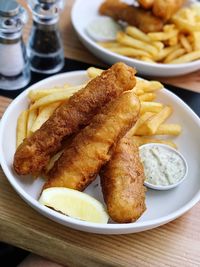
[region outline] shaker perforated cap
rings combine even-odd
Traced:
[[[11,17],[15,16],[19,13],[20,5],[14,0],[1,0],[0,3],[0,16]]]

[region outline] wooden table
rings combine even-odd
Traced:
[[[187,266],[200,266],[200,233],[199,229],[200,221],[200,202],[183,216],[168,224],[153,230],[135,234],[115,236],[114,235],[108,236],[92,234],[76,231],[58,224],[44,217],[35,211],[29,206],[17,195],[8,182],[0,167],[0,240],[7,243],[17,246],[68,266],[87,267],[120,266],[148,266]],[[72,4],[72,0],[68,0],[66,10],[61,20],[62,34],[67,37],[64,38],[65,52],[66,57],[77,59],[95,64],[100,62],[86,50],[79,42],[71,26],[69,19],[69,8]],[[183,86],[191,90],[195,90],[199,88],[199,82],[200,72],[190,75],[190,84],[185,76],[173,83],[180,87]],[[0,117],[11,100],[0,96]],[[24,33],[26,38],[31,27],[29,23]]]

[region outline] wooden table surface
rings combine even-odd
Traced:
[[[159,266],[200,266],[200,233],[199,229],[200,221],[200,202],[183,216],[168,224],[152,230],[135,234],[123,235],[116,236],[114,235],[107,236],[87,233],[76,231],[58,224],[44,217],[35,211],[29,206],[17,195],[8,182],[0,167],[0,241],[2,241],[17,246],[68,266],[86,267],[121,266]],[[61,23],[62,33],[67,38],[64,38],[65,56],[69,58],[81,60],[93,64],[100,62],[86,50],[78,40],[71,26],[69,13],[73,0],[68,0],[66,7],[65,16],[62,15]],[[186,87],[191,90],[199,90],[200,72],[176,79],[171,83],[181,87]],[[0,97],[0,117],[11,100],[4,97]],[[30,23],[26,28],[25,33],[26,38],[30,28]]]

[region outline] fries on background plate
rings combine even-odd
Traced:
[[[115,53],[140,60],[152,63],[177,64],[186,63],[200,59],[200,4],[194,4],[187,7],[181,7],[185,1],[181,0],[177,1],[173,0],[164,1],[150,0],[140,0],[139,3],[146,13],[151,10],[154,16],[163,19],[163,25],[159,30],[155,30],[152,23],[152,28],[148,27],[144,31],[144,27],[142,27],[133,20],[127,20],[128,24],[124,29],[124,31],[118,31],[115,40],[104,42],[98,42],[99,45]],[[119,17],[117,9],[125,9],[120,0],[115,2],[108,0],[106,0],[99,9],[100,14],[102,14],[113,17],[118,22]],[[150,19],[148,23],[144,19],[143,24],[149,24],[153,22]],[[126,6],[128,12],[131,12],[131,6]],[[142,9],[138,8],[136,12],[140,13]]]

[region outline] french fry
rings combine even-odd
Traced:
[[[138,97],[139,96],[144,94],[144,91],[143,90],[138,88],[139,89],[134,90],[134,89],[133,87],[133,91],[135,91],[135,93]]]
[[[58,87],[46,89],[42,89],[34,90],[29,91],[28,96],[31,101],[34,102],[43,97],[53,93],[62,92],[66,89],[68,89],[70,86],[67,84],[66,84],[62,87]]]
[[[196,31],[200,31],[200,23],[194,23],[196,24],[188,23],[190,22],[186,19],[179,16],[179,13],[178,13],[176,14],[172,17],[173,24],[174,23],[180,30],[185,31],[191,33]]]
[[[141,115],[135,124],[131,129],[129,132],[130,135],[135,135],[135,134],[140,127],[151,117],[155,114],[151,112],[145,112],[145,113]]]
[[[195,24],[196,23],[195,18],[195,11],[189,8],[186,8],[184,9],[185,13],[185,17],[187,21],[191,24]]]
[[[36,109],[32,110],[29,110],[28,115],[27,130],[27,137],[29,137],[32,133],[31,129],[37,117],[38,110]]]
[[[158,41],[152,42],[151,40],[151,42],[160,52],[163,48],[164,50],[164,43],[160,42],[162,41]]]
[[[163,88],[163,86],[160,82],[156,81],[149,81],[141,79],[139,79],[137,78],[136,86],[134,86],[138,89],[142,89],[145,93],[154,92],[159,90]]]
[[[117,35],[117,41],[122,44],[125,45],[132,46],[130,47],[136,48],[140,50],[146,51],[147,52],[153,56],[156,56],[158,52],[158,49],[157,49],[153,46],[142,41],[141,41],[129,36],[123,32],[118,32]]]
[[[175,25],[173,24],[166,24],[166,26],[165,24],[163,28],[164,32],[170,32],[170,31],[175,29]]]
[[[93,67],[89,67],[87,70],[87,73],[88,77],[92,79],[98,77],[96,76],[102,75],[100,74],[104,71],[101,69]]]
[[[155,134],[158,135],[172,135],[177,136],[181,134],[182,129],[180,125],[178,124],[161,124],[158,128]]]
[[[151,44],[156,47],[156,48],[160,50],[164,48],[164,44],[161,42],[153,42],[152,44],[152,41],[150,37],[146,34],[136,27],[132,26],[128,26],[125,31],[128,35],[132,37],[137,39],[138,40],[145,42],[149,44]]]
[[[42,125],[43,123],[47,121],[54,111],[60,104],[60,102],[55,102],[57,103],[54,103],[50,105],[42,107],[40,107],[39,114],[36,119],[30,131],[32,133],[39,129]]]
[[[150,37],[146,34],[136,27],[132,26],[128,26],[128,28],[127,26],[125,32],[132,37],[144,42],[149,43],[153,42],[152,41]]]
[[[169,39],[174,37],[177,36],[178,32],[178,30],[176,29],[173,30],[168,32],[158,32],[148,33],[148,36],[154,41],[164,41],[169,40]]]
[[[156,96],[156,94],[154,93],[146,93],[144,94],[139,96],[140,101],[151,101],[155,100]]]
[[[142,113],[147,112],[151,112],[156,113],[160,112],[163,108],[163,104],[155,102],[141,102],[141,108],[140,112]]]
[[[180,34],[179,39],[182,46],[188,53],[192,51],[192,47],[188,39],[187,38],[184,34]],[[199,49],[200,51],[200,48]]]
[[[175,51],[180,48],[180,45],[174,45],[176,46],[167,47],[162,50],[158,53],[157,58],[158,61],[162,61],[164,59],[171,53]]]
[[[170,64],[177,64],[190,62],[195,60],[200,59],[200,50],[196,51],[194,51],[184,55],[170,62]]]
[[[48,105],[55,102],[61,101],[65,101],[70,97],[76,92],[78,91],[85,86],[85,84],[83,85],[75,86],[71,87],[67,90],[62,91],[60,92],[56,92],[49,95],[43,97],[37,100],[30,108],[30,110],[32,110],[43,106]]]
[[[178,44],[178,33],[177,35],[173,37],[168,40],[168,45],[170,46],[174,46]]]
[[[179,57],[183,55],[184,53],[185,55],[185,49],[181,48],[177,50],[176,50],[171,53],[165,58],[164,63],[169,63]]]
[[[17,122],[17,126],[16,143],[16,147],[18,147],[23,141],[26,138],[27,134],[27,124],[28,114],[28,110],[24,110],[26,111],[22,111],[18,118]]]
[[[143,95],[144,94],[144,90],[136,86],[134,86],[132,90],[137,96]]]
[[[141,127],[145,129],[145,131],[149,134],[147,135],[151,135],[155,134],[159,126],[170,116],[172,112],[172,108],[169,106],[165,106],[161,111],[153,116],[143,125]]]
[[[126,56],[133,57],[144,56],[148,57],[149,55],[150,54],[145,51],[138,49],[133,48],[126,46],[120,46],[122,47],[118,47],[108,48],[109,50],[115,53],[117,53],[121,55]]]
[[[199,50],[200,52],[200,31],[198,32],[193,32],[193,36],[192,34],[193,38],[193,42],[194,50],[198,51]]]
[[[200,4],[198,3],[193,4],[191,5],[191,9],[194,11],[196,16],[200,16]]]
[[[175,143],[171,140],[166,140],[168,139],[163,140],[155,138],[156,139],[152,138],[144,137],[140,136],[142,137],[138,136],[134,136],[133,139],[135,143],[139,146],[150,143],[159,143],[168,145],[176,149],[177,149],[177,147]]]
[[[180,134],[181,132],[181,126],[178,124],[161,124],[156,131],[154,135],[172,135],[176,136]],[[148,135],[152,135],[152,134],[148,132],[146,128],[140,128],[136,130],[135,135],[143,136]]]

